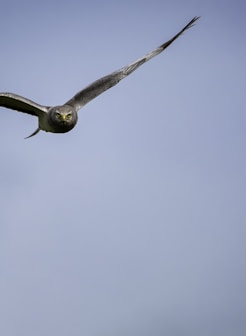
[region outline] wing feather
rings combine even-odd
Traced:
[[[8,108],[25,113],[35,116],[39,116],[38,117],[44,113],[47,113],[49,107],[40,105],[24,97],[11,93],[0,93],[0,106]]]
[[[155,56],[162,52],[170,45],[186,30],[192,27],[199,18],[196,16],[178,33],[172,38],[160,46],[134,62],[108,75],[97,80],[79,92],[66,103],[66,104],[70,105],[74,107],[77,112],[80,109],[86,104],[99,95],[110,88],[114,86],[120,81],[137,69],[140,66],[144,63],[148,61]]]

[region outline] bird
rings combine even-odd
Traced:
[[[162,52],[168,47],[180,36],[188,29],[191,28],[200,17],[196,16],[187,24],[173,37],[152,51],[133,62],[95,81],[80,91],[64,104],[56,106],[44,106],[22,96],[8,92],[0,93],[0,106],[38,117],[38,128],[30,135],[25,138],[26,139],[32,137],[37,134],[40,130],[55,133],[65,133],[71,131],[77,123],[78,119],[78,111],[89,102],[107,90],[114,86],[137,69],[139,67],[143,64]]]

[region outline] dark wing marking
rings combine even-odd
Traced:
[[[32,134],[24,138],[27,139],[36,135],[40,130],[39,126]]]
[[[0,93],[0,106],[8,108],[15,110],[32,115],[37,116],[39,116],[44,113],[47,113],[49,107],[43,106],[36,103],[28,99],[18,95],[11,93]]]
[[[150,52],[141,58],[130,64],[124,67],[119,70],[97,80],[78,93],[65,104],[72,105],[75,109],[77,111],[90,101],[102,93],[115,85],[120,81],[137,69],[138,67],[163,51],[171,44],[186,30],[192,27],[199,17],[194,17],[183,29],[172,38],[154,50]]]

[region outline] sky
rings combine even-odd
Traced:
[[[37,118],[0,107],[0,138],[1,144],[0,189],[0,334],[6,336],[111,336],[159,335],[242,336],[246,334],[246,270],[245,259],[246,211],[245,100],[246,56],[245,33],[245,1],[178,0],[128,1],[23,1],[11,0],[1,5],[0,18],[1,53],[0,58],[0,92],[13,92],[48,106],[63,104],[77,92],[95,80],[116,70],[142,56],[170,38],[195,16],[200,15],[201,19],[163,53],[151,60],[117,85],[92,101],[80,111],[78,124],[71,132],[64,134],[41,133],[29,139],[23,140],[37,128]]]

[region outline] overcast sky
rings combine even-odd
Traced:
[[[246,272],[245,268],[246,180],[246,124],[245,103],[246,53],[245,34],[245,1],[178,0],[140,1],[32,1],[10,0],[0,5],[0,92],[14,92],[44,105],[61,105],[89,83],[133,61],[172,37],[195,15],[201,15],[201,19],[162,54],[145,64],[116,86],[91,102],[80,111],[78,125],[68,134],[40,133],[31,139],[23,140],[37,128],[37,118],[1,108],[0,139],[1,143],[0,182],[0,334],[6,336],[161,336],[165,335],[184,336],[246,336]]]

